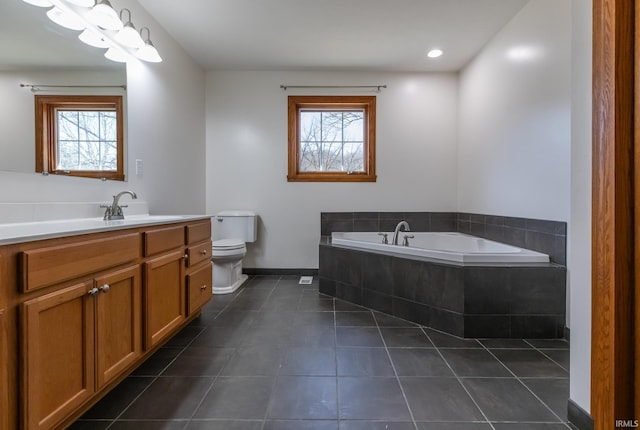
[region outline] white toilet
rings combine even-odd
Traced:
[[[257,234],[257,215],[250,211],[227,210],[218,213],[213,219],[212,236],[213,286],[212,290],[213,294],[227,294],[236,291],[249,276],[242,274],[242,260],[246,253],[245,242],[255,242]]]

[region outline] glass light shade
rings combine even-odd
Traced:
[[[84,30],[85,26],[81,19],[80,19],[75,15],[64,11],[56,7],[54,7],[46,13],[50,20],[63,27],[73,30]]]
[[[150,40],[145,41],[145,45],[136,52],[136,56],[140,59],[149,62],[162,62],[162,59],[156,49],[153,45]]]
[[[85,7],[90,8],[88,7],[93,7],[95,3],[95,0],[66,0],[67,2],[81,7]]]
[[[30,4],[34,6],[43,7],[50,7],[54,5],[49,1],[47,0],[22,0],[26,3]]]
[[[125,46],[130,48],[137,49],[142,48],[145,44],[142,38],[133,25],[129,20],[125,25],[114,37],[117,42]]]
[[[108,49],[104,56],[108,59],[115,62],[126,62],[128,58],[126,54],[120,50],[112,47]]]
[[[122,29],[123,24],[115,10],[111,6],[108,0],[99,0],[97,4],[87,13],[87,19],[94,24],[104,29],[116,31]]]
[[[105,41],[103,37],[100,36],[94,32],[86,29],[77,37],[84,43],[91,46],[99,48],[108,48],[110,45]]]

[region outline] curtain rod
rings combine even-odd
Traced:
[[[19,87],[25,87],[29,88],[33,92],[40,91],[41,88],[46,89],[71,88],[120,88],[126,91],[126,85],[58,85],[36,84],[25,84],[21,83]]]
[[[285,91],[290,88],[308,88],[306,89],[313,88],[329,88],[327,89],[336,88],[366,88],[375,89],[379,91],[383,88],[387,88],[386,84],[382,85],[280,85],[280,88]]]

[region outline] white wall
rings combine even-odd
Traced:
[[[276,268],[317,268],[320,230],[320,211],[456,211],[456,137],[457,77],[453,74],[264,72],[234,72],[208,72],[207,80],[207,213],[213,213],[225,209],[248,209],[257,211],[261,220],[257,242],[248,246],[249,251],[244,263],[245,267]],[[368,85],[387,84],[388,88],[377,94],[377,136],[376,143],[378,179],[376,183],[287,183],[287,95],[303,93],[279,89],[279,84],[300,85]]]
[[[110,201],[113,194],[124,189],[131,189],[137,192],[140,199],[147,201],[152,213],[204,213],[205,183],[204,143],[205,73],[135,1],[129,1],[126,5],[132,12],[133,20],[138,27],[150,26],[152,39],[165,61],[158,64],[144,64],[136,60],[127,64],[127,134],[128,182],[105,181],[83,178],[74,178],[52,175],[45,177],[40,174],[0,171],[0,202],[83,202]],[[135,159],[142,159],[144,163],[144,175],[135,176]],[[117,10],[123,6],[120,1],[113,0],[112,4]]]
[[[458,198],[460,212],[466,212],[565,221],[569,221],[570,109],[570,59],[571,53],[570,0],[534,0],[527,4],[460,74],[460,90]]]
[[[571,120],[572,134],[571,157],[571,213],[569,225],[569,249],[568,262],[570,286],[571,322],[570,398],[586,411],[590,410],[591,319],[591,179],[592,147],[591,119],[592,111],[592,0],[572,2],[572,111]]]

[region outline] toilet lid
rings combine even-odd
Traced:
[[[246,243],[240,239],[221,239],[212,242],[212,249],[235,249],[244,247]]]

